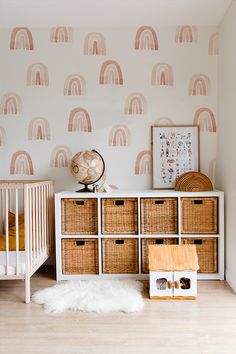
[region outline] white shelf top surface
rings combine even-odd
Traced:
[[[187,196],[189,195],[195,197],[214,196],[218,196],[224,193],[218,190],[209,191],[201,192],[192,192],[176,191],[172,189],[166,190],[157,190],[151,189],[149,190],[116,190],[109,192],[95,192],[97,193],[89,192],[85,192],[67,191],[63,191],[55,194],[61,197],[83,198],[87,198],[94,197],[92,198],[101,197],[123,197],[132,196],[136,197],[141,196],[156,197],[161,196],[159,197]]]

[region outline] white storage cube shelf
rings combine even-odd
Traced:
[[[204,279],[208,280],[213,279],[224,280],[224,193],[216,190],[207,192],[179,192],[172,190],[156,190],[124,191],[118,190],[107,193],[80,193],[67,191],[56,193],[55,198],[56,234],[56,270],[57,280],[87,279],[99,277],[126,278],[133,278],[142,280],[149,279],[149,273],[142,273],[142,239],[157,239],[157,244],[166,239],[177,239],[179,245],[183,243],[185,238],[194,239],[194,243],[199,244],[199,239],[216,238],[217,242],[217,264],[216,271],[212,272],[197,272],[197,279]],[[98,274],[67,274],[63,274],[62,255],[62,239],[66,238],[81,239],[97,239],[98,245]],[[182,233],[183,217],[181,207],[181,198],[207,198],[212,197],[217,198],[217,233],[211,234],[202,233],[200,234],[192,233],[190,234]],[[141,223],[141,204],[142,198],[176,198],[177,204],[177,233],[170,234],[166,233],[164,229],[162,233],[147,234],[142,233],[143,227]],[[136,238],[138,241],[138,272],[134,274],[130,273],[124,274],[103,274],[102,243],[102,238],[107,239],[107,238],[120,240],[128,238]],[[62,231],[62,199],[80,199],[86,200],[90,198],[97,198],[97,234],[64,234]],[[135,198],[137,201],[137,233],[128,234],[122,233],[118,234],[116,233],[112,234],[102,233],[102,209],[101,207],[103,198],[119,199]]]

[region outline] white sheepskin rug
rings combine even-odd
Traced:
[[[107,312],[121,311],[127,313],[137,312],[142,310],[144,306],[144,301],[142,295],[143,284],[137,281],[131,280],[101,280],[77,281],[69,281],[38,291],[32,296],[32,300],[36,303],[44,305],[47,312],[51,312],[60,313],[66,310],[82,311],[86,312],[109,313]]]

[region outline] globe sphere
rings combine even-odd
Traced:
[[[92,184],[98,181],[102,176],[104,172],[105,168],[105,164],[103,159],[101,155],[95,150],[87,150],[79,152],[72,158],[70,169],[73,176],[79,183],[86,185]]]

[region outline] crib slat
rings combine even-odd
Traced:
[[[47,199],[46,208],[46,231],[47,235],[49,236],[50,233],[49,228],[49,185],[46,185],[46,201]],[[46,245],[47,249],[50,249],[49,237],[48,237],[47,237],[46,241]]]
[[[35,263],[33,264],[37,264],[37,260],[39,255],[39,227],[38,210],[38,206],[39,200],[38,195],[38,191],[37,184],[34,189],[35,195],[35,202],[34,206],[35,210],[35,236],[36,240],[35,247],[36,250],[35,255]]]
[[[42,214],[41,212],[42,208],[42,192],[40,184],[37,188],[38,188],[38,194],[39,198],[38,209],[39,227],[39,252],[41,255],[42,251],[42,216],[41,218]]]
[[[42,252],[44,252],[44,235],[45,231],[44,226],[44,186],[42,186],[41,193],[41,221],[42,225],[41,234],[41,242]]]
[[[33,262],[32,266],[34,267],[35,263],[36,248],[35,231],[35,191],[33,187],[32,189],[32,250],[33,248],[32,254]]]
[[[30,270],[32,269],[33,263],[32,255],[33,247],[32,236],[33,232],[32,217],[32,189],[30,188],[28,188],[28,213],[27,215],[29,227],[29,258]]]
[[[2,189],[0,189],[0,199],[1,197],[0,201],[1,205],[0,203],[1,207],[1,220],[0,229],[1,233],[3,233],[4,225],[4,204],[5,206],[4,197],[4,190]]]
[[[6,257],[6,275],[9,275],[9,220],[8,216],[9,206],[9,191],[7,188],[5,191],[5,228],[6,244],[5,242],[6,249],[5,253]]]
[[[15,220],[16,238],[16,275],[19,275],[20,270],[19,267],[19,216],[18,193],[18,189],[15,189]]]

